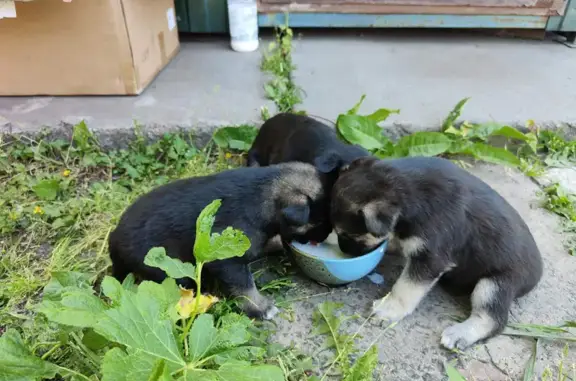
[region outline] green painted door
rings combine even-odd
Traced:
[[[175,0],[176,11],[178,20],[179,32],[208,33],[228,33],[228,23],[227,4],[226,0]]]

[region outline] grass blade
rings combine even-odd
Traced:
[[[527,363],[525,370],[524,369],[523,381],[532,381],[534,378],[534,371],[536,360],[538,355],[539,343],[539,339],[537,339],[534,344],[534,347],[533,352],[530,358]]]

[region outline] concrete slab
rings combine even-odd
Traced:
[[[73,124],[82,119],[86,120],[90,127],[102,134],[116,130],[129,129],[137,122],[150,130],[159,132],[181,128],[202,130],[216,126],[246,123],[253,123],[260,119],[260,108],[264,105],[273,106],[263,96],[264,79],[259,69],[261,57],[259,53],[239,54],[230,49],[228,40],[207,37],[199,39],[183,39],[180,53],[175,58],[140,96],[76,97],[0,97],[0,127],[9,124],[13,132],[30,132],[44,127],[57,128],[63,124]]]
[[[498,38],[465,32],[424,31],[303,31],[303,38],[296,41],[293,54],[297,68],[295,78],[306,94],[303,108],[311,113],[332,119],[349,108],[364,94],[368,96],[362,110],[368,112],[378,107],[401,108],[401,114],[390,120],[396,123],[394,134],[419,129],[436,128],[455,103],[467,95],[472,98],[462,117],[475,121],[494,119],[502,122],[523,124],[529,118],[545,124],[576,123],[576,51],[554,42]],[[0,98],[0,131],[27,132],[36,131],[43,127],[56,128],[86,119],[91,127],[104,136],[131,129],[135,120],[153,133],[182,128],[198,130],[202,134],[217,126],[260,121],[260,106],[266,105],[275,110],[264,97],[262,86],[266,79],[259,69],[261,52],[238,54],[230,49],[228,39],[219,37],[183,38],[181,51],[143,94],[137,97],[36,97]],[[264,33],[262,48],[266,48],[270,33]]]
[[[508,39],[461,32],[441,31],[352,31],[335,33],[305,33],[295,45],[293,56],[297,66],[296,82],[304,87],[306,94],[304,109],[313,114],[329,117],[351,108],[364,93],[367,97],[362,110],[367,113],[381,107],[401,109],[401,114],[390,120],[403,126],[415,129],[435,129],[458,101],[466,97],[471,97],[463,115],[466,119],[477,122],[493,120],[506,123],[523,125],[529,118],[546,125],[563,122],[576,123],[576,117],[576,50],[548,40],[543,41]]]
[[[299,300],[294,303],[294,321],[278,320],[279,330],[275,338],[286,344],[294,343],[297,347],[314,354],[316,360],[328,357],[321,350],[324,337],[310,337],[313,328],[312,313],[324,300],[344,303],[342,311],[347,316],[359,313],[363,318],[347,322],[344,329],[348,334],[360,333],[359,348],[363,351],[375,342],[379,350],[380,370],[377,380],[398,381],[412,380],[433,381],[445,379],[444,362],[458,358],[457,368],[471,380],[521,380],[526,363],[531,356],[534,343],[532,339],[499,336],[462,354],[455,354],[440,347],[440,336],[444,328],[454,323],[452,316],[466,316],[470,308],[467,298],[456,298],[437,287],[424,300],[415,313],[402,321],[393,329],[385,333],[378,323],[370,321],[361,328],[373,300],[383,297],[390,289],[402,268],[401,258],[387,255],[378,271],[384,275],[386,281],[384,285],[379,286],[366,279],[354,283],[344,288],[329,289],[304,279],[299,279],[300,287],[286,298]],[[536,290],[514,303],[509,321],[514,322],[557,325],[576,316],[576,295],[572,292],[576,286],[576,261],[563,248],[561,235],[557,232],[558,217],[538,207],[538,186],[519,172],[490,165],[478,165],[470,170],[489,184],[507,199],[518,211],[528,224],[537,242],[545,261],[545,275]],[[554,343],[542,343],[536,369],[541,372],[546,367],[556,368],[564,344]],[[576,363],[576,353],[572,351],[564,363],[569,367]]]

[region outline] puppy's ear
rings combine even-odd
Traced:
[[[392,221],[387,216],[384,210],[388,205],[384,202],[378,201],[374,201],[365,205],[360,211],[364,219],[366,227],[369,233],[375,236],[380,237],[384,236],[390,231],[391,227],[390,225]]]
[[[282,215],[286,222],[291,225],[301,226],[306,224],[309,222],[309,218],[310,210],[309,206],[304,204],[305,205],[292,205],[282,209]]]
[[[314,166],[321,172],[326,174],[332,172],[340,167],[342,163],[341,157],[335,152],[327,152],[314,159]]]
[[[363,157],[356,159],[350,163],[346,165],[341,168],[341,172],[347,171],[351,169],[354,169],[359,167],[368,165],[369,166],[373,165],[374,163],[378,161],[378,159],[374,157],[370,156],[366,156],[368,157]]]

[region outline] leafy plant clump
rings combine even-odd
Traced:
[[[122,285],[112,277],[105,277],[101,285],[102,297],[97,296],[83,273],[56,273],[44,290],[43,300],[38,309],[50,321],[60,326],[64,342],[72,334],[79,336],[87,357],[91,358],[93,369],[92,374],[84,374],[48,361],[51,352],[64,343],[57,343],[41,357],[26,344],[17,329],[9,329],[0,339],[0,379],[34,380],[59,376],[63,378],[93,380],[208,380],[213,381],[224,380],[280,381],[285,379],[280,367],[263,363],[264,348],[250,344],[251,319],[231,312],[217,319],[206,311],[211,306],[213,299],[200,293],[202,267],[204,263],[243,255],[250,245],[247,237],[239,231],[229,227],[221,233],[211,233],[214,217],[220,205],[220,200],[215,200],[203,210],[197,221],[197,237],[194,248],[196,266],[168,257],[163,248],[153,248],[146,257],[145,264],[163,269],[169,277],[161,284],[145,281],[136,287],[133,277],[128,277]],[[191,291],[179,289],[174,279],[191,278],[197,282],[197,294],[191,297]]]
[[[326,302],[319,305],[313,316],[316,334],[328,336],[323,349],[335,349],[335,357],[326,371],[324,378],[334,367],[337,372],[339,380],[346,381],[365,381],[372,380],[375,369],[378,362],[378,352],[375,344],[371,345],[363,354],[359,355],[356,346],[355,339],[359,336],[356,334],[352,335],[341,333],[341,324],[345,321],[353,318],[336,314],[337,309],[341,308],[342,304],[331,302]]]
[[[292,73],[295,69],[292,59],[292,50],[293,30],[286,25],[275,28],[275,41],[270,43],[268,49],[268,53],[263,55],[261,66],[261,70],[271,75],[271,79],[263,86],[267,97],[274,102],[278,113],[287,112],[294,112],[295,106],[302,103],[302,90],[294,83]],[[263,119],[269,117],[267,110],[263,110]]]
[[[444,156],[467,155],[488,162],[517,167],[521,163],[518,156],[506,149],[488,144],[489,139],[496,136],[500,136],[526,143],[536,153],[536,136],[532,133],[525,134],[512,127],[495,123],[475,124],[464,122],[458,129],[454,126],[468,98],[461,100],[450,113],[443,123],[441,132],[417,132],[403,137],[395,143],[385,136],[379,124],[387,119],[390,115],[400,113],[395,109],[379,109],[368,115],[359,115],[358,111],[366,96],[362,96],[359,102],[351,109],[347,113],[339,115],[337,122],[337,129],[340,136],[349,143],[360,145],[378,157],[383,158],[394,158],[414,156]]]

